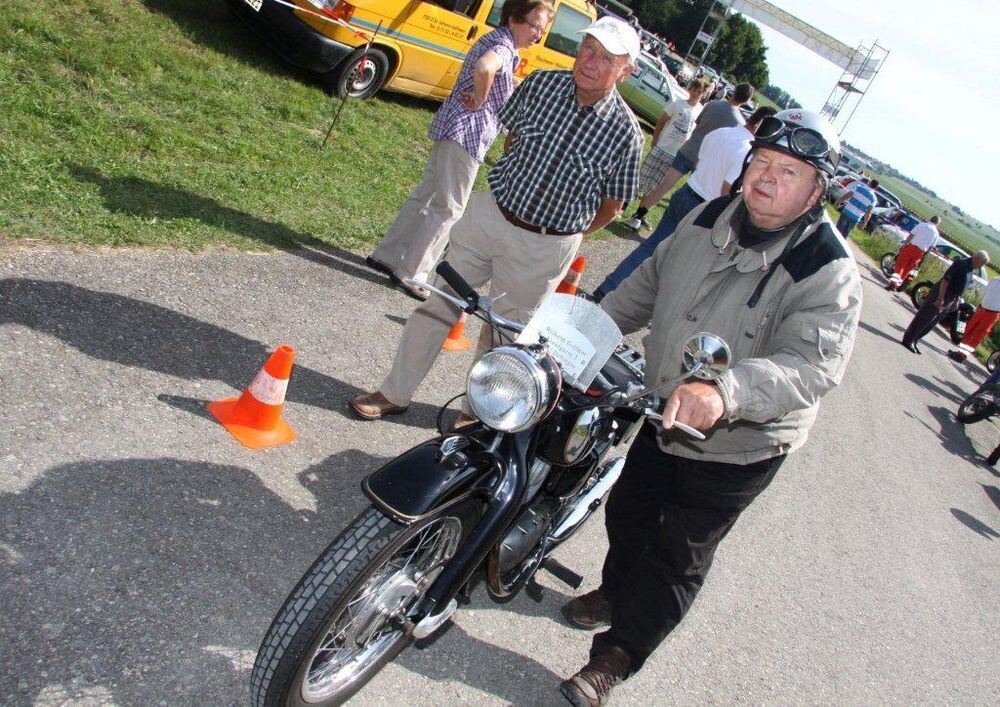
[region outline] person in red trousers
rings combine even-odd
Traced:
[[[909,277],[909,273],[920,264],[927,252],[936,245],[939,239],[939,234],[937,226],[941,218],[936,214],[927,222],[919,224],[913,228],[910,234],[903,243],[896,257],[894,272],[886,286],[887,291],[902,290]]]
[[[951,350],[948,354],[950,358],[958,362],[964,362],[968,355],[974,352],[983,339],[989,335],[1000,316],[1000,277],[991,280],[988,284],[982,301],[969,320],[958,350]]]

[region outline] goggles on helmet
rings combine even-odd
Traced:
[[[787,149],[794,155],[813,160],[821,160],[827,158],[831,152],[831,147],[821,133],[810,128],[788,124],[779,118],[768,116],[762,119],[755,133],[755,142],[765,145],[778,143],[782,138],[786,138]]]

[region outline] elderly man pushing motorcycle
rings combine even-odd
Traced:
[[[661,429],[648,423],[632,446],[622,473],[605,508],[609,545],[600,588],[566,603],[562,611],[573,625],[587,629],[607,627],[593,639],[589,662],[560,688],[574,705],[606,704],[612,688],[634,673],[685,615],[705,580],[717,547],[750,502],[767,487],[788,454],[803,444],[818,411],[820,398],[840,382],[852,350],[861,309],[861,284],[852,255],[823,212],[822,201],[840,158],[840,142],[827,122],[808,111],[790,110],[762,120],[744,171],[741,194],[711,201],[694,210],[647,261],[601,303],[625,334],[650,326],[645,342],[647,385],[666,383],[679,374],[683,342],[699,331],[713,332],[730,342],[735,365],[713,381],[686,382],[669,392]],[[706,431],[705,441],[670,432],[676,421]]]

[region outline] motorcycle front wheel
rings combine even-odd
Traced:
[[[346,701],[412,641],[404,625],[444,566],[452,558],[471,525],[467,512],[445,510],[409,525],[401,525],[371,506],[354,520],[322,554],[295,587],[273,621],[259,649],[251,677],[252,703],[259,707],[285,705],[336,705]]]
[[[996,412],[995,404],[979,395],[974,394],[966,399],[960,406],[956,414],[957,420],[963,424],[971,424],[988,418]]]

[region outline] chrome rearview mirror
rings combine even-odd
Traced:
[[[714,380],[728,369],[731,363],[731,351],[725,340],[713,334],[706,332],[700,332],[691,337],[686,343],[683,352],[683,363],[690,375],[703,380]]]

